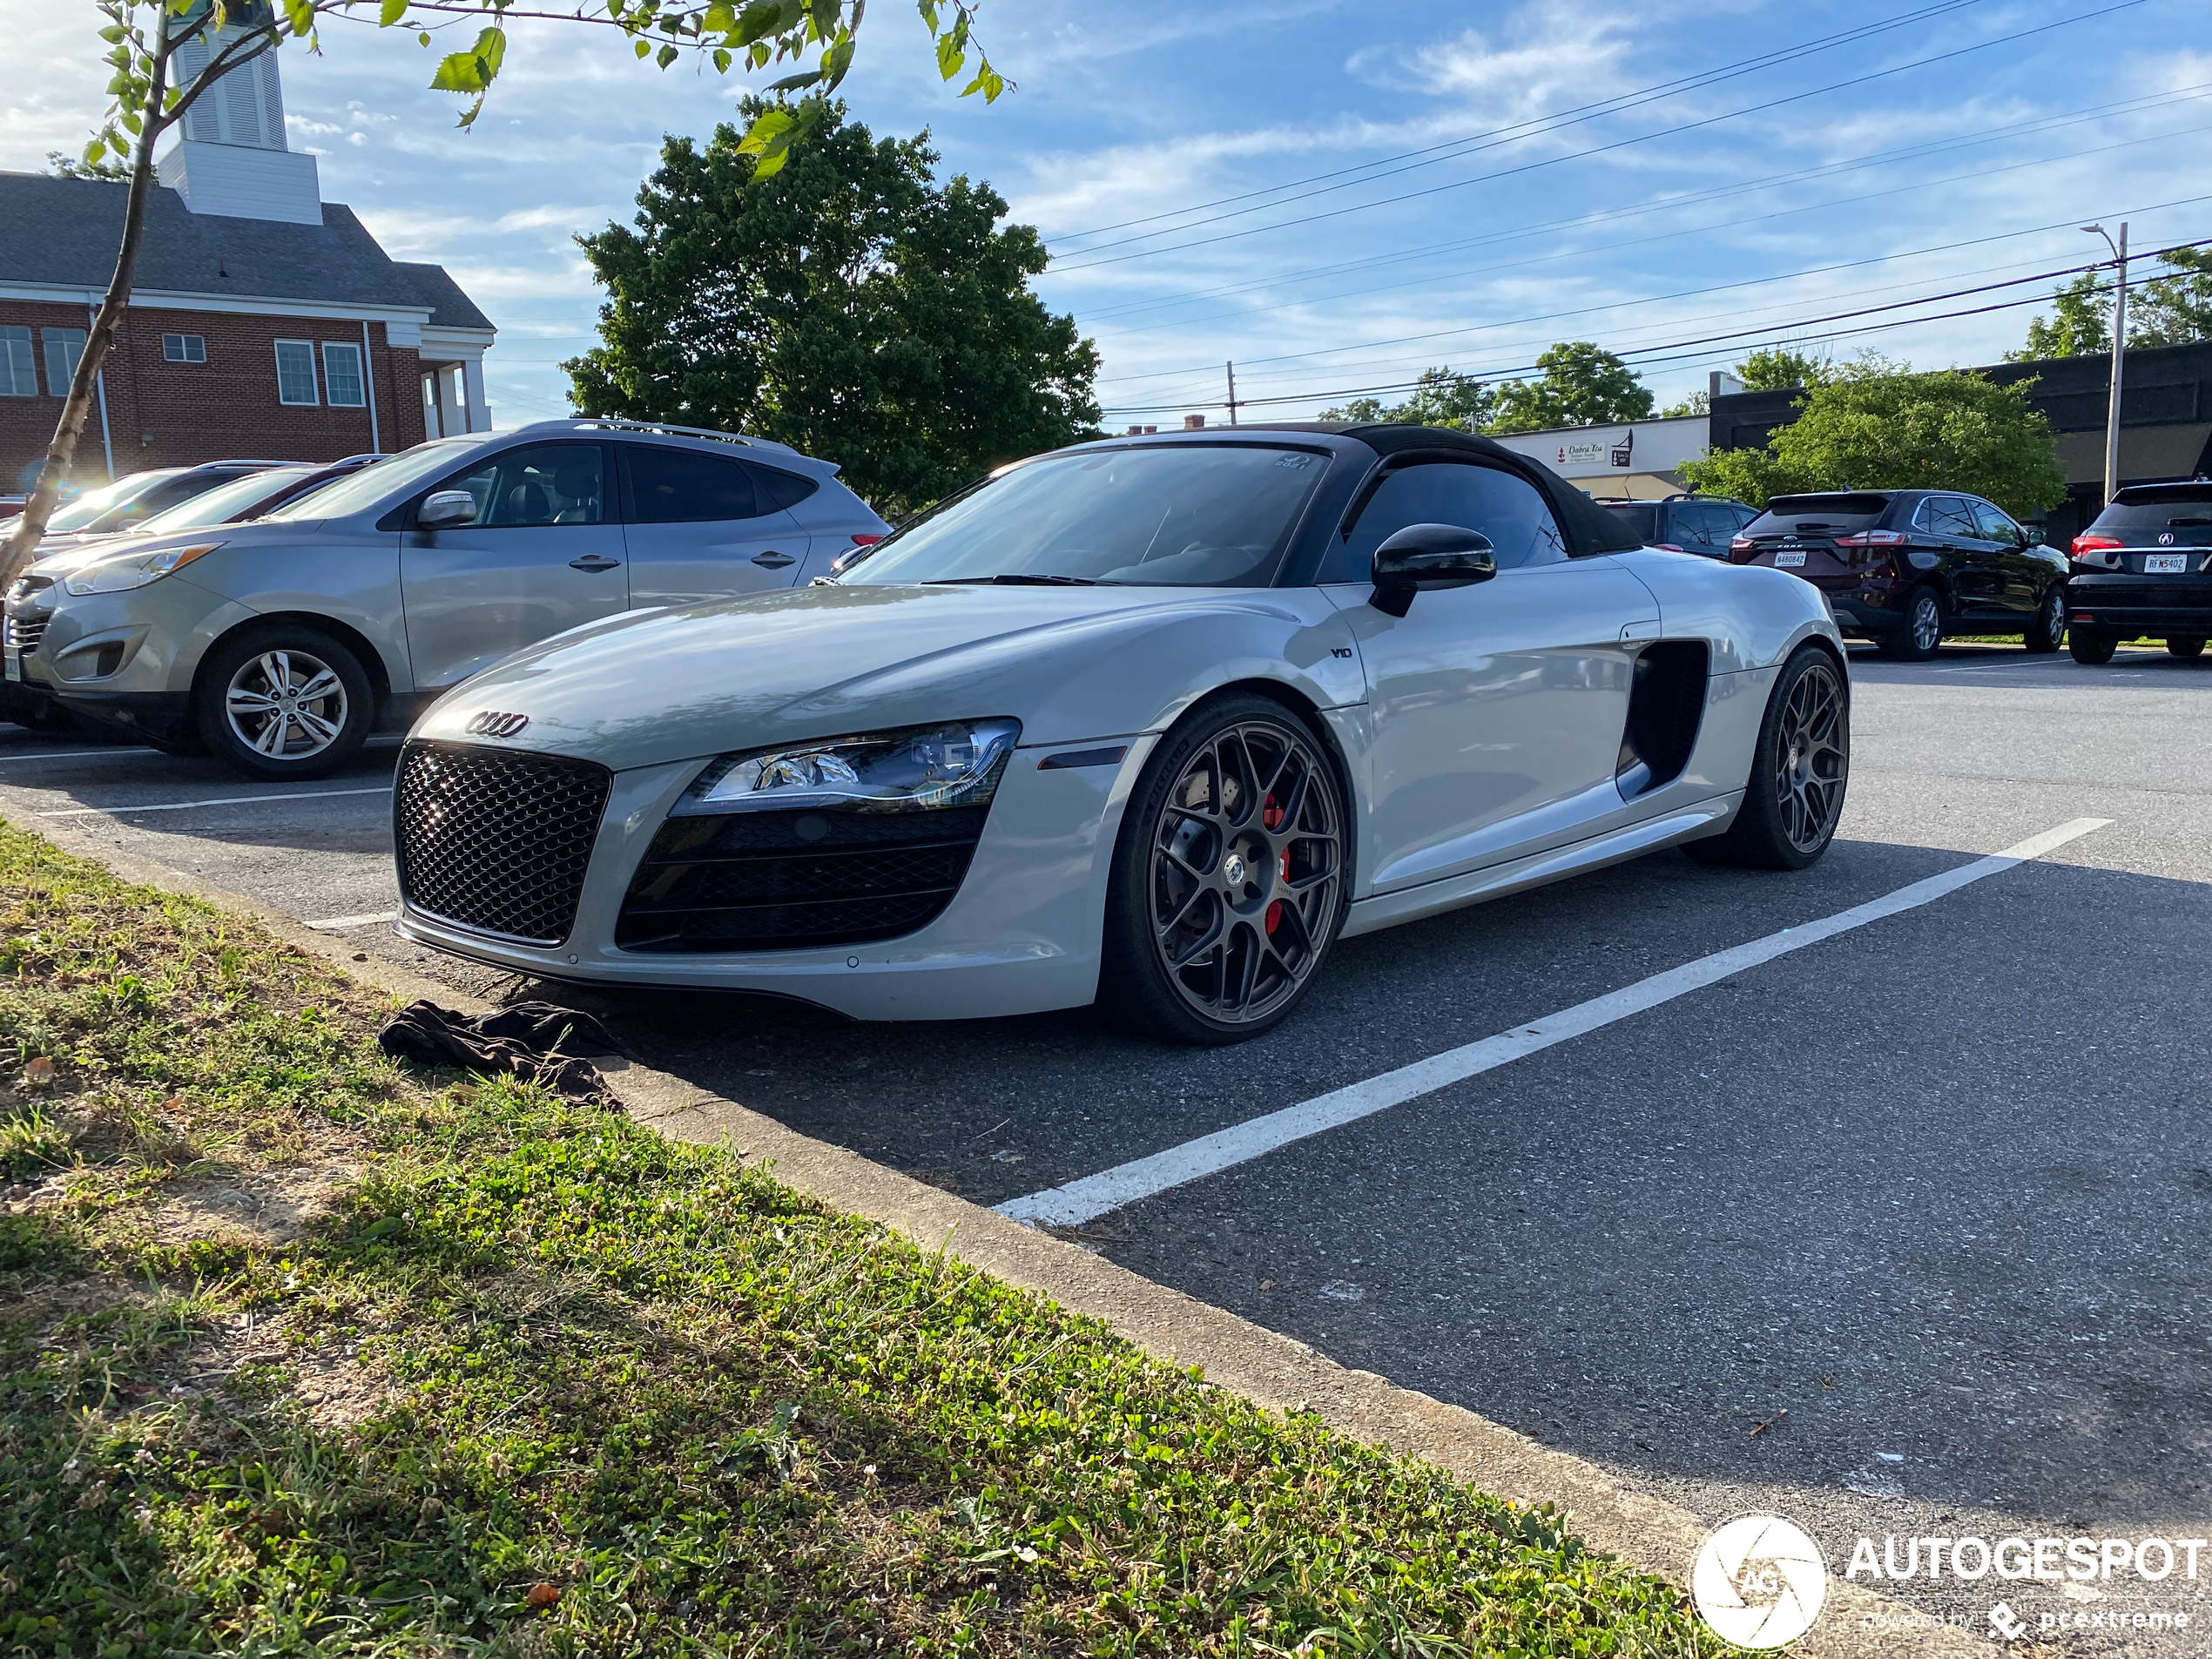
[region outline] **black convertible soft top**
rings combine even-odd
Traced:
[[[1539,462],[1486,437],[1447,428],[1403,424],[1308,421],[1244,424],[1232,430],[1302,431],[1352,439],[1386,458],[1409,451],[1460,452],[1521,475],[1544,494],[1575,556],[1632,550],[1642,545],[1641,539],[1619,518],[1596,505],[1588,495]]]

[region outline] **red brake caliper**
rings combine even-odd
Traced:
[[[1283,810],[1271,793],[1264,801],[1261,815],[1264,827],[1271,832],[1279,829],[1285,818]],[[1271,938],[1279,927],[1283,908],[1281,900],[1270,902],[1264,915],[1264,923],[1265,931]],[[1280,875],[1286,884],[1289,880],[1290,852],[1286,847],[1280,856]]]

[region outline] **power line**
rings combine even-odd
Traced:
[[[1398,253],[1345,262],[1178,295],[1160,297],[1087,313],[1090,322],[1146,310],[1408,261],[1435,254],[1523,239],[1551,231],[1568,231],[1722,199],[1788,184],[1980,145],[2031,132],[2050,132],[2121,113],[2135,114],[2182,101],[2199,101],[2212,84],[2206,81],[2157,95],[2069,112],[2064,118],[2038,118],[1976,135],[1885,152],[1562,219],[1544,221]],[[1553,259],[1622,248],[1872,200],[1957,182],[2096,155],[2202,129],[2186,129],[1965,173],[1949,175],[1878,191],[1667,232],[1656,236],[1581,247],[1540,258]],[[1336,294],[1308,297],[1104,334],[1107,339],[1251,316],[1343,297]],[[1393,286],[1413,287],[1534,262],[1525,260],[1440,273]],[[1359,293],[1388,291],[1365,287]]]
[[[1048,246],[1270,196],[1339,179],[1364,184],[1413,167],[1391,167],[1399,161],[1420,167],[1458,158],[1438,153],[1473,145],[1486,149],[1495,143],[1549,132],[1703,85],[1720,78],[1784,63],[1978,3],[1981,0],[1944,0],[1939,3],[1734,63],[1502,127],[1231,196],[1049,239]],[[1351,179],[1352,174],[1372,174],[1368,179]],[[1331,190],[1351,187],[1349,183],[1330,185]]]
[[[1811,330],[1825,325],[2103,269],[2110,261],[2098,260],[1989,284],[1978,285],[1878,306],[1858,308],[1803,320],[1791,324],[1730,331],[1656,346],[1632,348],[1615,354],[1624,359],[1748,340],[1803,337]],[[1417,380],[1381,384],[1239,399],[1245,407],[1409,391],[1420,384]],[[2048,295],[2038,294],[1988,305],[1832,332],[1831,337],[1980,314],[2049,302]],[[1469,371],[1465,379],[1496,379],[1536,372],[1538,365]],[[1148,407],[1115,406],[1116,414],[1168,413],[1194,406],[1185,403]],[[2212,246],[2212,237],[2171,246],[2158,252]]]
[[[1696,130],[1851,88],[2144,4],[2148,0],[2118,0],[2098,10],[1807,91],[1606,144],[1395,196],[1203,238],[1078,264],[1054,266],[1063,275],[1250,237],[1276,230],[1324,221],[1581,159]]]

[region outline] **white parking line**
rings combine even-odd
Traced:
[[[1370,1116],[1607,1026],[1812,944],[1912,908],[2037,858],[2114,821],[2078,818],[2006,849],[1835,914],[1709,955],[1542,1019],[1063,1185],[1018,1197],[995,1206],[999,1213],[1029,1223],[1069,1225],[1090,1221],[1136,1201],[1258,1157],[1278,1148]]]
[[[14,765],[21,762],[52,760],[66,759],[98,758],[158,753],[154,749],[141,746],[103,748],[99,750],[74,752],[10,752],[0,756],[0,765]]]
[[[391,785],[374,787],[309,792],[235,798],[217,798],[184,802],[50,810],[32,814],[42,818],[90,815],[123,816],[139,813],[176,811],[239,804],[255,804],[300,799],[391,793]]]
[[[334,931],[380,923],[395,921],[399,914],[395,911],[357,914],[305,922],[306,926],[312,929]]]

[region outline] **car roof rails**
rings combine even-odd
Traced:
[[[808,459],[792,447],[759,437],[653,421],[610,416],[574,416],[536,421],[517,429],[518,433],[555,429],[632,431],[708,440],[743,447],[770,450]]]

